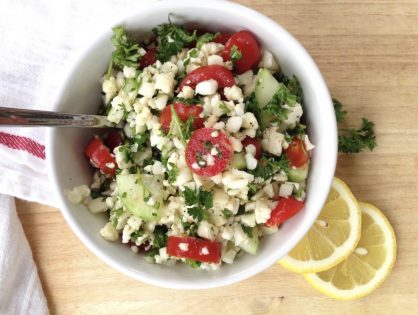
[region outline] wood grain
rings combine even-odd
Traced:
[[[306,1],[241,0],[240,2],[273,18],[297,37],[312,55],[322,71],[333,95],[344,103],[349,113],[347,124],[357,125],[360,117],[367,117],[376,123],[378,146],[374,151],[356,155],[339,155],[337,175],[348,183],[359,200],[373,203],[385,213],[394,226],[398,241],[398,258],[391,276],[375,293],[361,300],[349,302],[338,302],[324,296],[313,289],[299,276],[276,266],[246,281],[224,288],[191,292],[161,289],[132,280],[108,267],[85,248],[68,227],[58,209],[21,201],[17,202],[18,212],[26,234],[30,243],[52,314],[216,314],[322,314],[415,314],[418,307],[418,223],[418,122],[418,1]]]

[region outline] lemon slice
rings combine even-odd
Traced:
[[[306,274],[304,275],[308,282],[323,293],[336,299],[343,300],[350,300],[362,297],[374,291],[388,276],[394,264],[396,256],[396,238],[392,227],[383,214],[375,207],[369,204],[364,203],[360,203],[362,211],[362,219],[361,238],[354,252],[347,257],[344,261],[329,270],[317,273]]]
[[[329,269],[344,260],[355,248],[360,238],[361,226],[361,212],[360,207],[350,190],[344,182],[338,178],[334,178],[327,200],[318,217],[312,227],[305,236],[290,253],[279,261],[279,264],[292,271],[300,273],[310,273],[323,271]]]

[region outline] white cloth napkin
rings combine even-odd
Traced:
[[[42,109],[49,110],[52,103],[52,96],[60,83],[60,75],[65,67],[93,36],[105,28],[111,27],[121,16],[141,7],[147,0],[89,0],[63,0],[59,1],[41,0],[0,0],[0,106]],[[13,197],[44,203],[52,206],[57,205],[50,190],[45,159],[45,128],[0,128],[0,211],[1,215],[0,226],[0,314],[49,314],[48,309],[29,246],[17,216]]]

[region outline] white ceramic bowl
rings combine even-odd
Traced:
[[[323,78],[313,60],[301,45],[285,30],[272,20],[257,12],[237,4],[225,1],[207,1],[177,0],[157,2],[151,5],[138,4],[138,9],[127,8],[128,17],[119,23],[125,25],[127,29],[142,32],[148,31],[158,24],[166,23],[168,14],[172,13],[174,22],[181,22],[213,30],[234,31],[248,29],[255,34],[261,45],[271,51],[278,59],[285,74],[297,76],[303,88],[309,137],[316,146],[313,154],[307,189],[307,196],[305,209],[283,225],[279,232],[271,236],[263,236],[257,256],[243,255],[231,265],[224,264],[221,270],[213,272],[194,270],[187,266],[178,265],[172,267],[150,264],[119,242],[113,243],[105,241],[98,232],[107,221],[106,216],[91,214],[85,207],[72,205],[64,196],[64,191],[78,185],[91,183],[92,171],[83,153],[83,149],[92,135],[93,130],[71,129],[52,129],[49,134],[47,154],[52,182],[61,205],[61,210],[69,225],[86,246],[95,254],[112,267],[133,278],[157,286],[180,289],[196,289],[217,287],[234,283],[252,276],[266,269],[290,251],[311,227],[326,199],[333,177],[336,163],[337,147],[336,123],[331,99]],[[55,102],[55,111],[78,113],[95,113],[101,104],[101,88],[99,80],[106,70],[112,49],[110,41],[112,24],[98,38],[92,39],[92,43],[69,69]]]

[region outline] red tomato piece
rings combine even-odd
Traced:
[[[279,198],[278,203],[275,209],[271,213],[271,215],[269,219],[266,223],[267,226],[276,226],[291,218],[297,213],[304,207],[304,203],[292,197],[286,198]]]
[[[198,68],[194,70],[188,74],[186,76],[182,81],[179,87],[180,92],[184,86],[189,86],[195,89],[196,85],[200,82],[212,79],[217,81],[220,88],[230,87],[235,84],[235,80],[233,75],[231,71],[225,67],[220,65],[210,65],[204,66]]]
[[[169,236],[167,242],[167,254],[171,256],[182,258],[186,258],[191,259],[202,262],[215,263],[219,263],[221,255],[221,245],[219,242],[190,237]]]
[[[299,167],[305,164],[309,159],[309,155],[307,151],[306,150],[303,140],[298,137],[294,137],[286,150],[284,150],[284,153],[289,160],[292,166]]]
[[[119,146],[123,143],[123,140],[121,134],[116,130],[110,130],[104,139],[104,144],[109,148],[110,152],[113,152],[114,148],[118,147]]]
[[[103,143],[101,139],[95,136],[89,143],[86,147],[84,153],[85,151],[86,156],[90,158],[92,165],[99,169],[104,173],[108,175],[113,177],[115,174],[117,166],[115,159],[111,154],[108,148]],[[113,163],[114,167],[108,167]]]
[[[231,34],[221,33],[220,33],[214,38],[213,42],[219,43],[225,45],[227,41],[228,41],[231,36]]]
[[[227,136],[221,131],[211,128],[202,128],[193,132],[189,141],[186,147],[186,161],[191,170],[198,175],[209,177],[214,176],[222,172],[227,166],[233,154],[232,146]],[[216,154],[210,154],[216,151]]]
[[[147,50],[144,56],[143,55],[140,61],[141,68],[144,68],[153,64],[157,61],[156,54],[156,48],[151,48]]]
[[[204,109],[200,106],[194,105],[188,105],[178,102],[168,106],[160,113],[160,120],[162,127],[165,132],[168,132],[170,129],[172,115],[171,109],[174,105],[174,109],[181,121],[186,122],[190,116],[194,116],[193,125],[194,129],[198,129],[203,127],[204,123],[204,118],[198,117]]]
[[[256,66],[259,62],[261,57],[261,50],[259,45],[257,41],[251,33],[247,31],[240,31],[231,36],[225,45],[225,49],[221,54],[224,60],[230,60],[231,58],[230,54],[233,46],[237,46],[236,47],[242,55],[241,59],[234,61],[234,68],[238,74],[243,73],[251,69]]]
[[[262,152],[261,144],[260,140],[256,138],[252,138],[248,136],[242,141],[243,148],[247,148],[245,147],[251,144],[255,146],[256,150],[255,158],[260,160]]]

